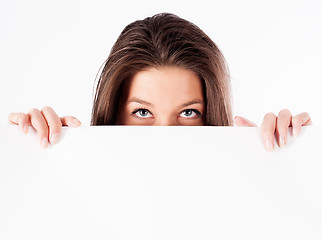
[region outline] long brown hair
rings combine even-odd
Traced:
[[[136,21],[126,26],[118,38],[113,47],[102,71],[97,84],[95,96],[93,104],[91,125],[113,125],[117,124],[117,120],[118,110],[122,93],[123,85],[133,77],[138,72],[150,68],[171,65],[186,68],[196,73],[203,82],[205,103],[204,125],[225,126],[232,126],[231,96],[230,83],[228,68],[222,54],[216,45],[202,30],[192,23],[175,15],[167,13],[162,13],[144,19]]]

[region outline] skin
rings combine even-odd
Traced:
[[[203,125],[203,121],[202,117],[205,108],[202,85],[197,75],[190,71],[185,69],[174,67],[166,67],[158,69],[153,68],[146,71],[142,71],[136,74],[127,86],[124,103],[122,105],[118,123],[122,125],[151,125],[156,126],[197,125]]]
[[[177,67],[163,67],[157,69],[153,68],[137,73],[128,84],[124,97],[120,115],[118,117],[118,123],[122,125],[149,125],[158,126],[181,125],[203,125],[202,117],[205,108],[200,79],[192,71]],[[72,116],[59,117],[51,107],[46,106],[41,111],[34,108],[27,113],[10,113],[8,117],[9,123],[19,125],[23,133],[27,134],[28,130],[28,125],[34,127],[39,136],[40,145],[46,149],[49,143],[54,144],[58,142],[61,134],[62,126],[78,127],[82,124],[78,119]],[[269,113],[264,116],[261,126],[261,135],[265,148],[269,151],[274,150],[274,134],[276,133],[278,140],[278,145],[283,148],[287,143],[287,133],[288,127],[292,127],[293,133],[293,137],[299,135],[301,126],[311,125],[311,120],[309,114],[304,112],[293,117],[288,109],[282,109],[277,116],[273,113]],[[236,126],[252,127],[256,127],[256,124],[240,116],[235,116],[234,121]]]

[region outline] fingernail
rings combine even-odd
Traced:
[[[266,140],[265,146],[268,151],[272,151],[273,149],[273,145],[271,141],[270,140]]]
[[[46,148],[48,145],[49,144],[47,138],[46,137],[42,139],[41,142],[41,147]]]
[[[280,147],[285,147],[286,144],[285,137],[281,135],[279,138],[279,141]]]
[[[76,119],[73,119],[73,123],[78,125],[79,123],[80,125],[80,121]]]
[[[59,134],[57,133],[53,133],[55,134],[52,134],[50,138],[50,142],[53,144],[57,143],[59,139]]]

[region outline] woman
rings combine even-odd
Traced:
[[[172,14],[162,13],[132,23],[125,27],[114,45],[102,71],[98,82],[92,112],[91,125],[197,125],[232,126],[235,120],[236,126],[257,126],[251,122],[241,117],[232,118],[230,82],[228,69],[224,58],[217,46],[203,31],[193,24]],[[31,109],[28,114],[20,113],[10,113],[9,122],[20,125],[26,134],[28,125],[33,126],[39,134],[42,146],[46,147],[50,143],[56,143],[59,139],[62,125],[76,127],[81,125],[76,118],[69,116],[59,118],[52,108],[46,107],[40,111],[36,109]],[[262,137],[267,150],[274,150],[274,133],[277,132],[280,148],[287,143],[287,128],[293,125],[293,136],[297,135],[302,126],[311,124],[310,116],[305,112],[294,116],[285,108],[276,116],[272,113],[265,114],[261,128]]]

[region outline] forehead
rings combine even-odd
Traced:
[[[202,83],[199,77],[192,71],[184,68],[172,66],[165,66],[167,67],[152,68],[136,73],[129,83],[127,91],[128,98],[135,97],[139,97],[147,99],[160,99],[184,100],[192,98],[198,98],[203,100],[203,94]]]

